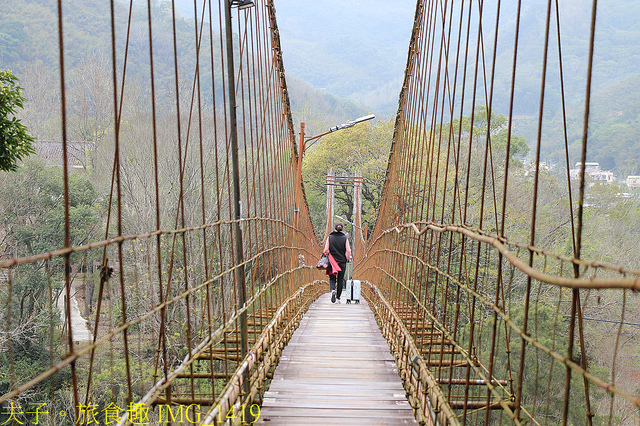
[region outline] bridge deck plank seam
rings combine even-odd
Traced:
[[[264,396],[259,424],[280,425],[329,425],[333,424],[356,425],[388,425],[417,424],[411,407],[407,400],[394,360],[369,308],[364,300],[359,304],[331,304],[328,294],[323,296],[310,307],[283,353],[269,389]]]

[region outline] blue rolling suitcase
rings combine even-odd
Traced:
[[[359,303],[361,296],[361,280],[356,280],[348,279],[345,284],[345,289],[346,303],[349,304],[353,301],[355,303]]]

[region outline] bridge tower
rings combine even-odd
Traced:
[[[327,198],[326,202],[327,210],[327,222],[325,232],[325,240],[332,231],[334,227],[334,220],[336,216],[335,207],[335,186],[341,186],[346,185],[353,186],[353,222],[341,217],[337,217],[351,225],[352,234],[353,264],[357,264],[364,252],[364,239],[362,225],[362,190],[363,178],[361,172],[357,171],[353,173],[337,174],[332,168],[327,171],[326,183],[327,189]]]

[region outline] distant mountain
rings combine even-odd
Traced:
[[[364,1],[324,0],[305,2],[303,7],[297,0],[274,0],[282,44],[284,64],[288,74],[306,81],[314,87],[340,98],[347,98],[363,103],[379,114],[390,115],[397,111],[398,97],[403,80],[416,5],[415,0],[372,0]]]
[[[640,13],[640,3],[618,0],[598,1],[594,54],[590,121],[589,126],[589,147],[586,160],[599,162],[604,169],[613,171],[619,179],[625,179],[627,175],[640,173],[640,145],[637,141],[640,127],[640,29],[637,24]],[[571,167],[581,159],[589,39],[592,1],[587,0],[560,2],[560,28],[562,43],[563,72],[567,112],[568,141]],[[524,37],[519,48],[516,100],[516,115],[521,116],[516,125],[520,134],[526,137],[534,154],[537,141],[537,112],[540,102],[543,46],[543,34],[536,35],[534,29],[544,27],[545,4],[535,4],[525,11],[521,33]],[[561,167],[565,166],[564,139],[558,53],[557,28],[552,24],[545,98],[545,113],[542,129],[541,152],[544,160]],[[508,84],[510,80],[508,67],[498,66],[496,93],[509,93]],[[494,106],[505,112],[509,102],[498,97]],[[498,55],[504,64],[512,60],[512,53],[507,50]],[[504,37],[506,46],[514,35],[512,31]]]
[[[302,2],[298,0],[274,0],[282,43],[284,63],[290,82],[296,121],[309,120],[316,105],[325,105],[315,97],[326,93],[330,98],[349,98],[353,104],[340,101],[346,110],[359,104],[364,111],[390,115],[396,112],[399,93],[405,69],[416,4],[416,0],[318,0]],[[598,2],[588,161],[596,161],[622,178],[629,174],[640,174],[640,144],[636,140],[640,130],[640,76],[640,26],[636,23],[640,17],[640,3],[623,0],[602,0]],[[572,165],[580,159],[592,0],[567,0],[559,3],[562,62],[568,122],[568,140]],[[547,0],[523,1],[517,64],[514,111],[518,134],[526,137],[533,153],[535,149],[540,98]],[[558,41],[554,7],[551,12],[551,20],[542,144],[542,158],[557,165],[564,165],[564,133],[562,123]],[[498,114],[508,114],[517,6],[516,1],[501,1],[493,106]],[[484,2],[484,43],[487,79],[490,73],[497,2]],[[193,0],[175,0],[178,8],[193,14]],[[476,34],[472,34],[469,58],[475,57]],[[486,104],[484,95],[477,95],[476,104]],[[455,52],[450,53],[449,64],[452,73]],[[318,120],[329,116],[327,111],[316,113]],[[465,100],[470,106],[472,92],[468,91]],[[453,22],[457,23],[459,15],[454,14]],[[477,9],[472,18],[477,20]],[[467,78],[472,77],[472,67]]]
[[[377,0],[368,1],[320,0],[304,3],[304,8],[296,0],[274,0],[282,42],[285,67],[289,76],[299,78],[322,92],[359,101],[373,112],[391,114],[396,111],[399,91],[407,59],[409,41],[416,4],[414,0],[395,1]],[[598,1],[594,63],[589,161],[597,161],[623,178],[628,174],[640,174],[640,146],[637,142],[637,75],[640,69],[640,27],[636,24],[640,14],[640,3],[621,0],[602,0]],[[560,28],[564,85],[569,121],[569,139],[571,162],[579,161],[579,148],[581,144],[592,0],[572,0],[559,2]],[[532,0],[523,2],[517,64],[514,113],[518,118],[518,132],[527,138],[533,154],[535,149],[541,88],[547,1]],[[542,157],[556,164],[564,164],[564,133],[561,124],[560,64],[554,6],[551,11],[551,21],[543,124]],[[496,113],[508,114],[517,6],[517,2],[502,2],[501,6],[493,101]],[[497,2],[484,2],[484,43],[487,79],[490,73]],[[471,59],[475,56],[476,37],[473,33],[469,50]],[[481,88],[475,104],[487,103]],[[452,73],[455,52],[450,53],[449,64]],[[470,106],[472,92],[468,90],[465,101]],[[456,23],[460,15],[455,15],[452,22]],[[472,67],[467,76],[472,78]],[[476,10],[472,19],[478,19]]]
[[[415,0],[318,0],[303,2],[295,0],[274,0],[295,120],[332,125],[365,113],[376,113],[380,119],[395,113],[407,58],[415,7]],[[621,0],[600,0],[598,7],[590,136],[593,142],[587,157],[620,174],[640,174],[640,149],[636,140],[640,124],[639,113],[640,27],[636,24],[640,13],[640,3]],[[13,69],[20,78],[24,71],[36,67],[56,77],[58,65],[56,1],[0,0],[0,69]],[[579,161],[592,0],[568,0],[559,3],[565,93],[568,110],[569,143],[572,163]],[[534,153],[537,134],[537,113],[540,102],[544,29],[547,1],[531,0],[523,4],[516,76],[515,109],[517,132],[526,137]],[[97,52],[109,59],[111,52],[110,42],[109,3],[102,0],[63,1],[65,16],[65,62],[70,71]],[[558,164],[564,163],[557,30],[552,18],[542,140],[543,158]],[[517,3],[502,1],[493,104],[496,114],[508,113],[516,10]],[[154,28],[154,60],[159,96],[170,89],[173,76],[173,45],[169,0],[153,0]],[[143,84],[149,75],[146,0],[135,0],[128,71]],[[177,26],[181,77],[193,74],[193,0],[174,0],[180,16]],[[490,72],[495,21],[495,3],[485,2],[484,39],[487,79]],[[122,53],[129,2],[116,1],[118,51]],[[486,104],[484,96],[478,95],[475,104]],[[470,105],[472,91],[467,91],[465,102]],[[452,51],[449,60],[451,73],[455,57]],[[472,42],[469,48],[473,58],[476,44]],[[196,0],[199,9],[203,0]]]
[[[385,0],[318,0],[301,2],[297,0],[274,0],[285,69],[290,77],[304,81],[321,93],[327,93],[330,97],[341,98],[365,105],[375,113],[389,116],[397,112],[397,102],[404,75],[416,5],[415,0],[396,0],[392,2]],[[183,16],[193,17],[194,0],[176,0],[176,7]]]
[[[627,175],[640,175],[640,145],[639,140],[640,130],[640,74],[634,74],[619,82],[615,82],[601,88],[592,94],[592,104],[589,128],[589,143],[587,153],[588,161],[599,162],[603,169],[613,171],[618,180],[625,180]],[[560,110],[553,116],[543,122],[542,151],[544,160],[563,168],[566,162],[564,151],[564,135],[562,115]],[[567,135],[570,157],[570,168],[581,159],[584,116],[584,103],[579,100],[569,105],[567,112]],[[521,132],[531,135],[529,143],[533,148],[537,124],[534,120],[528,120],[526,125],[521,125]]]
[[[297,132],[299,132],[299,122],[305,122],[307,136],[311,136],[326,132],[331,128],[347,121],[352,121],[357,118],[371,113],[372,111],[359,103],[352,101],[335,97],[323,91],[319,91],[304,81],[288,76],[287,79],[288,90],[290,98],[292,113]]]
[[[57,3],[53,1],[11,0],[11,6],[7,0],[0,0],[0,6],[3,12],[0,16],[0,44],[0,68],[11,68],[18,74],[37,63],[53,74],[57,73],[59,66]],[[63,2],[63,12],[65,67],[72,70],[88,56],[98,54],[111,57],[111,43],[110,4],[102,0],[76,0]],[[173,44],[170,2],[153,0],[152,11],[154,22],[154,56],[156,76],[159,86],[173,78]],[[138,0],[134,5],[131,22],[129,53],[127,64],[127,72],[142,78],[149,78],[149,49],[146,1]],[[192,41],[194,34],[193,23],[179,18],[176,29],[179,46],[178,53],[183,75],[193,74],[195,53]],[[129,13],[128,2],[115,1],[117,58],[119,70],[123,65],[123,54]]]

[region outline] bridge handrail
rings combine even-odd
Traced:
[[[300,287],[298,291],[288,298],[278,310],[273,320],[266,326],[257,342],[249,351],[227,384],[221,396],[206,414],[203,424],[213,424],[219,413],[226,413],[233,406],[239,409],[239,404],[244,401],[252,401],[258,392],[258,388],[266,378],[268,370],[277,362],[283,349],[300,319],[310,305],[319,295],[318,291],[313,292],[300,306],[292,302],[300,301],[310,287],[318,287],[320,282],[316,281]],[[261,359],[262,354],[274,350],[266,361],[266,365],[262,365],[258,372],[250,379],[251,387],[249,395],[243,395],[241,391],[244,383],[245,377],[252,368],[257,360]],[[273,336],[273,331],[284,321],[283,317],[286,311],[297,307],[297,311],[287,325],[290,333],[282,333],[278,336]],[[244,400],[237,400],[244,396]],[[294,327],[290,326],[295,322]],[[276,337],[275,341],[270,340]]]
[[[418,421],[430,424],[459,425],[457,418],[442,391],[419,352],[409,332],[395,311],[393,307],[375,285],[365,280],[365,283],[369,287],[364,287],[363,292],[369,303],[381,329],[391,348],[405,386]],[[394,326],[399,333],[392,333],[388,326]],[[380,310],[380,305],[384,306],[384,309]],[[402,344],[397,343],[402,339]]]
[[[231,273],[236,269],[250,263],[264,254],[277,249],[284,249],[305,250],[301,247],[275,246],[262,251],[247,259],[243,263],[232,266],[219,274],[181,293],[175,297],[158,304],[154,308],[142,315],[119,326],[100,338],[66,355],[63,360],[29,381],[0,396],[0,403],[7,401],[46,379],[85,355],[89,353],[130,327],[140,323],[169,306],[204,288],[219,279]],[[285,271],[275,277],[250,299],[245,306],[235,312],[224,326],[215,331],[211,338],[219,337],[232,322],[236,321],[240,314],[248,310],[251,301],[255,299],[281,277],[296,270],[313,268],[307,265],[302,265],[289,270]],[[155,236],[159,233],[174,234],[200,229],[204,226],[171,231],[158,231],[151,233],[128,237],[119,237],[97,243],[92,247],[124,240]],[[40,255],[43,257],[33,256],[28,258],[14,259],[8,262],[25,260],[36,261],[34,258],[48,259],[59,255],[60,251],[68,252],[74,249],[65,249]],[[221,221],[214,224],[228,223],[233,221]]]
[[[304,231],[291,225],[283,220],[270,218],[255,217],[232,220],[217,221],[197,226],[180,228],[173,230],[156,230],[151,232],[133,235],[120,236],[78,246],[63,248],[31,256],[13,258],[0,261],[0,268],[10,268],[18,265],[35,262],[39,260],[48,260],[57,257],[61,257],[73,253],[85,251],[95,248],[107,246],[114,244],[123,242],[149,238],[157,236],[182,234],[188,232],[208,229],[216,226],[227,225],[252,221],[264,221],[276,223],[286,227],[293,231],[305,235]],[[298,249],[307,251],[304,247]],[[313,239],[306,237],[312,240],[315,239],[315,234]]]
[[[223,335],[224,332],[231,328],[236,321],[240,318],[241,314],[247,311],[254,301],[276,282],[281,278],[298,270],[303,269],[311,269],[312,266],[302,265],[290,270],[285,271],[271,279],[269,283],[265,284],[262,289],[249,299],[244,307],[232,313],[226,323],[213,332],[211,336],[207,336],[190,354],[186,355],[181,364],[169,375],[158,381],[150,390],[138,403],[144,404],[155,398],[172,383],[173,379],[186,369],[196,358],[200,354],[210,347],[217,338]],[[278,312],[279,313],[285,305],[289,302],[290,298],[282,306]],[[303,291],[304,286],[298,291]],[[185,296],[185,292],[179,296]],[[211,281],[216,281],[214,277]],[[209,282],[200,285],[205,285]],[[193,288],[194,291],[198,288]]]
[[[640,291],[640,271],[635,271],[598,262],[589,262],[548,252],[533,246],[509,242],[508,240],[460,225],[444,225],[431,222],[414,222],[395,226],[383,231],[370,246],[369,253],[374,250],[377,242],[385,235],[393,231],[400,233],[405,230],[413,230],[417,235],[421,235],[428,230],[443,233],[448,231],[464,235],[476,241],[489,244],[501,253],[511,264],[530,277],[546,283],[568,288],[600,289],[609,288],[629,289],[635,291]],[[579,265],[605,269],[616,273],[636,275],[636,278],[578,278],[560,277],[548,274],[529,266],[508,249],[509,244],[541,254]],[[421,231],[416,224],[422,224],[426,225]]]
[[[409,258],[418,262],[423,266],[446,278],[460,288],[466,291],[484,305],[489,307],[518,335],[525,341],[566,366],[603,390],[619,396],[640,408],[640,398],[630,394],[604,381],[588,371],[574,361],[543,345],[526,333],[511,320],[510,316],[494,303],[481,294],[465,284],[455,277],[417,256],[395,250],[385,248],[376,250],[373,254],[368,255],[370,260],[377,252],[388,252]],[[381,272],[399,285],[413,297],[416,304],[436,325],[440,330],[461,352],[468,360],[472,361],[465,349],[454,341],[453,337],[431,312],[414,291],[383,268],[374,265],[364,267],[359,271],[365,271],[370,268]],[[386,232],[400,232],[404,229],[417,229],[413,223],[406,226],[400,226],[392,228]],[[480,237],[476,235],[478,241],[490,243],[495,247],[502,244],[496,242],[495,238]],[[535,270],[527,266],[526,270],[522,271],[526,274],[530,269],[537,273],[531,276],[539,280],[538,276],[547,277],[555,277]],[[494,388],[483,374],[479,372],[472,362],[470,364],[485,381],[487,387],[493,392]],[[597,284],[603,280],[565,279],[574,283],[591,282]],[[450,226],[440,228],[444,232],[449,230],[456,232],[461,228]],[[503,407],[510,416],[514,413],[507,407]],[[639,282],[640,278],[634,280],[626,279],[626,281]],[[472,232],[464,232],[473,238]],[[594,286],[586,288],[602,288]],[[512,253],[510,257],[515,257]],[[433,226],[429,229],[438,227]]]

